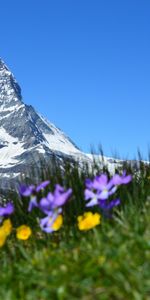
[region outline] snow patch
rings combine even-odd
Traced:
[[[48,122],[43,116],[39,115],[39,116],[44,123],[53,131],[53,135],[51,134],[42,133],[46,141],[42,143],[44,144],[52,150],[57,151],[59,151],[69,155],[77,153],[80,154],[81,152],[81,151],[77,149],[65,134],[53,124]]]
[[[3,144],[5,144],[5,147],[1,148],[0,151],[0,167],[3,168],[8,168],[13,166],[19,163],[19,161],[20,160],[16,159],[16,156],[20,155],[24,152],[24,148],[23,147],[24,143],[19,142],[18,138],[16,138],[10,135],[4,128],[0,128],[0,142]]]

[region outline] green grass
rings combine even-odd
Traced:
[[[109,219],[102,217],[102,221],[100,225],[86,232],[80,232],[77,227],[76,220],[77,216],[84,212],[84,179],[89,176],[87,168],[84,172],[79,172],[75,166],[72,170],[67,164],[65,173],[61,174],[59,167],[55,167],[55,172],[47,169],[41,176],[41,179],[51,179],[51,186],[58,182],[66,187],[72,187],[73,191],[73,196],[70,202],[66,205],[64,216],[65,222],[60,231],[49,235],[41,232],[38,227],[36,219],[38,213],[35,211],[30,215],[26,212],[27,204],[27,199],[20,202],[18,198],[11,195],[16,206],[16,212],[12,217],[12,221],[15,227],[24,223],[30,225],[33,231],[32,237],[26,241],[18,241],[15,236],[15,230],[8,239],[4,247],[0,249],[0,299],[11,300],[41,300],[56,299],[61,300],[65,299],[70,300],[94,300],[98,299],[103,300],[133,300],[150,300],[150,178],[150,167],[145,167],[141,162],[140,175],[136,174],[130,167],[126,165],[127,172],[134,174],[133,181],[126,186],[121,186],[115,195],[122,199],[122,205],[115,210],[113,219]],[[96,173],[100,172],[98,165]]]

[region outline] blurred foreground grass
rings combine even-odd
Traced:
[[[121,198],[122,204],[115,210],[113,219],[109,219],[102,217],[101,225],[86,232],[80,232],[77,227],[76,222],[76,217],[84,211],[84,180],[89,175],[87,171],[83,172],[79,172],[77,168],[70,169],[68,165],[64,174],[61,174],[58,167],[54,175],[48,170],[41,175],[41,180],[46,179],[50,179],[52,185],[59,182],[67,187],[72,187],[74,195],[65,210],[65,223],[58,233],[48,234],[42,233],[36,226],[35,218],[36,211],[30,216],[26,211],[27,203],[21,203],[15,195],[14,200],[16,207],[16,212],[12,219],[13,223],[18,226],[24,223],[30,225],[33,231],[32,237],[26,241],[18,241],[15,236],[15,233],[10,236],[5,246],[0,249],[0,299],[9,300],[43,300],[52,299],[64,300],[62,299],[73,300],[77,299],[86,300],[114,300],[150,300],[150,177],[150,166],[144,166],[141,162],[140,173],[135,173],[128,165],[124,166],[128,173],[133,174],[133,180],[129,185],[120,187],[117,194]],[[110,173],[106,169],[100,171],[97,165],[97,173],[104,172]]]

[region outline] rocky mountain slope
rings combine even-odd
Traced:
[[[15,78],[3,61],[0,58],[0,181],[3,186],[12,179],[19,176],[20,172],[24,171],[25,167],[31,166],[31,163],[37,163],[44,157],[45,160],[49,159],[54,155],[59,159],[70,159],[89,160],[84,153],[82,153],[74,143],[59,129],[54,125],[46,120],[39,114],[35,110],[33,107],[25,104],[22,99],[21,90]]]
[[[42,158],[46,162],[54,156],[60,161],[60,166],[62,160],[77,161],[81,164],[85,162],[92,166],[93,160],[92,156],[84,153],[59,129],[53,124],[48,121],[38,113],[37,113],[33,107],[24,103],[22,99],[21,89],[14,76],[3,61],[0,58],[0,189],[6,189],[17,180],[17,178],[27,170],[32,165],[30,164],[38,165]],[[113,173],[116,166],[121,167],[122,161],[100,156],[95,156],[97,161],[103,165],[107,165],[109,170]]]

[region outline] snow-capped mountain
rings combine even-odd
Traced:
[[[88,163],[89,167],[93,165],[93,158],[90,154],[86,154],[80,151],[80,149],[59,129],[54,125],[48,121],[38,113],[37,113],[33,107],[24,103],[22,99],[21,89],[12,73],[0,58],[0,189],[6,189],[19,178],[20,174],[23,174],[32,164],[37,165],[44,157],[44,161],[50,160],[54,155],[60,162],[64,159],[67,159],[71,161],[78,161],[82,164],[84,162]],[[111,173],[114,173],[116,167],[121,167],[123,161],[96,155],[94,158],[103,166],[106,165]]]
[[[0,58],[0,178],[5,179],[18,176],[23,171],[25,166],[30,166],[32,162],[37,163],[43,157],[47,159],[54,155],[59,158],[78,159],[89,159],[85,154],[81,152],[75,144],[59,129],[54,124],[50,123],[34,110],[32,106],[24,104],[22,100],[21,89],[13,75],[3,61]]]

